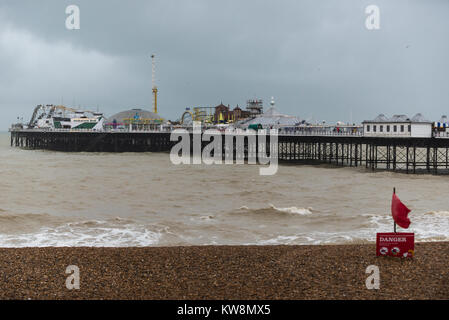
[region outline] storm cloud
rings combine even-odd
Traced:
[[[449,2],[444,0],[416,1],[359,0],[225,1],[209,0],[169,1],[107,1],[93,0],[50,1],[0,0],[0,129],[5,130],[18,116],[28,119],[35,105],[52,103],[100,110],[109,115],[124,109],[136,107],[151,109],[151,54],[156,53],[159,113],[167,119],[178,119],[186,107],[201,106],[214,106],[220,103],[244,106],[247,98],[262,98],[266,107],[270,98],[274,95],[279,111],[311,120],[350,121],[357,122],[374,117],[381,112],[389,115],[400,113],[411,115],[421,111],[428,119],[438,120],[441,115],[449,113]],[[81,16],[81,30],[67,30],[65,8],[72,4],[79,5]],[[373,4],[380,8],[380,29],[370,31],[365,28],[365,7]]]

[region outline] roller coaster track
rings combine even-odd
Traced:
[[[38,114],[39,110],[45,110],[45,108],[49,108],[50,109],[49,114],[52,115],[56,109],[66,111],[76,112],[80,110],[78,110],[60,105],[37,105],[34,110],[31,118],[29,122],[28,127],[30,128],[34,127],[34,123]],[[95,112],[87,110],[82,111],[84,112],[88,112],[93,114]]]

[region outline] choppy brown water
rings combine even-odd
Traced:
[[[375,240],[375,232],[392,231],[392,223],[389,212],[392,187],[396,187],[400,197],[412,210],[410,230],[422,241],[449,240],[449,176],[412,175],[384,172],[371,173],[363,169],[304,166],[281,166],[275,176],[260,176],[257,165],[172,165],[168,154],[146,153],[141,154],[71,153],[21,150],[9,147],[9,134],[0,134],[0,246],[7,247],[36,246],[122,246],[232,244],[307,244],[365,242]]]

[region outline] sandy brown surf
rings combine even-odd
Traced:
[[[181,247],[103,248],[69,247],[63,248],[0,248],[0,299],[7,299],[449,299],[449,242],[416,243],[416,256],[412,259],[375,257],[375,245],[257,246],[203,246]],[[65,269],[69,265],[77,265],[80,270],[80,290],[67,290]],[[367,266],[375,264],[380,268],[380,290],[367,290],[365,283],[369,275],[365,273]]]

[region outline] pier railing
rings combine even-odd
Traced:
[[[449,138],[449,132],[436,132],[435,134],[434,132],[434,137],[437,138]]]
[[[131,132],[140,133],[138,132],[147,133],[164,133],[171,132],[171,129],[167,128],[168,129],[160,129],[156,130],[152,129],[139,130],[135,129],[136,130],[122,129],[106,129],[102,130],[88,129],[73,129],[55,128],[49,129],[51,128],[33,128],[31,129],[10,129],[9,132],[64,132],[81,133],[79,132],[86,133],[99,133],[118,132],[127,133]]]
[[[363,132],[340,132],[320,131],[310,131],[312,132],[306,131],[299,131],[289,132],[281,131],[277,134],[285,136],[330,136],[328,137],[337,136],[350,136],[359,137],[363,136]]]
[[[9,132],[57,132],[88,133],[171,133],[175,128],[168,127],[161,129],[137,129],[129,130],[129,128],[123,128],[117,129],[107,128],[103,130],[87,129],[40,128],[33,128],[29,129],[11,128]],[[281,129],[277,131],[279,136],[306,136],[311,137],[315,136],[320,137],[364,137],[363,131],[357,131],[353,132],[349,131],[318,131],[298,130],[294,131]],[[213,129],[220,133],[237,134],[244,134],[250,132],[255,132],[250,129],[242,129],[238,128],[233,130]],[[449,138],[449,132],[434,132],[432,138]],[[401,136],[386,136],[379,136],[378,138],[392,139],[399,138],[413,138],[407,135]],[[188,132],[192,132],[192,128],[185,128]],[[267,128],[265,132],[270,132]]]

